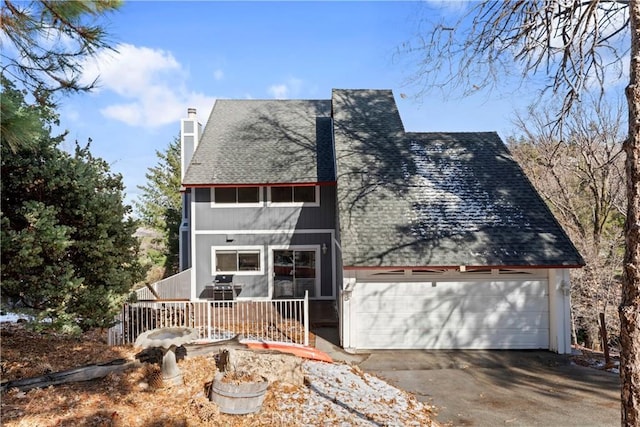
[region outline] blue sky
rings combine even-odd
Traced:
[[[536,94],[510,91],[462,99],[455,96],[448,99],[435,93],[427,98],[415,99],[416,88],[405,83],[415,69],[398,53],[398,48],[416,34],[420,18],[461,13],[461,3],[439,2],[416,3],[412,2],[163,2],[137,1],[126,2],[119,12],[109,15],[106,25],[118,53],[104,52],[85,67],[87,81],[99,75],[99,89],[90,94],[75,95],[61,100],[61,125],[70,131],[65,145],[70,148],[75,140],[82,142],[92,139],[92,152],[108,161],[113,171],[124,175],[128,204],[138,196],[137,185],[144,185],[146,169],[157,164],[156,150],[163,150],[178,135],[180,118],[185,117],[187,107],[196,107],[203,125],[216,98],[248,98],[261,99],[284,98],[329,99],[332,88],[369,88],[393,90],[406,129],[410,131],[497,131],[504,139],[512,133],[511,119],[514,110],[524,108]]]

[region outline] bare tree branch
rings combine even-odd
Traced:
[[[629,52],[628,31],[628,3],[609,0],[572,1],[514,0],[508,1],[485,1],[474,3],[464,16],[451,22],[451,18],[444,18],[441,22],[427,24],[427,30],[414,41],[406,43],[400,48],[400,53],[419,58],[418,66],[409,81],[418,87],[418,97],[422,97],[429,91],[437,87],[447,94],[459,88],[465,96],[480,90],[496,88],[504,76],[536,77],[543,76],[548,80],[547,90],[563,97],[563,103],[554,121],[559,124],[585,91],[597,87],[604,88],[606,77],[622,77],[622,68],[616,68],[621,58]]]

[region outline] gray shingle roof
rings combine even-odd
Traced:
[[[335,175],[331,144],[331,102],[327,100],[217,100],[184,178],[182,185],[286,183],[296,183],[334,181]]]
[[[345,266],[582,266],[584,261],[506,148],[496,133],[404,133],[392,93],[388,91],[350,91],[337,90],[333,92],[334,130],[338,181],[337,187],[343,262]]]
[[[584,261],[506,148],[496,133],[406,133],[391,90],[334,90],[330,100],[217,100],[183,181],[183,185],[296,183],[337,181],[337,192],[343,264],[347,266],[378,266],[399,267],[422,266],[583,266]]]

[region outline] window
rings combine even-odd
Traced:
[[[260,206],[262,200],[260,187],[255,186],[253,187],[220,187],[212,188],[212,206],[216,207],[233,206],[241,205],[246,206]]]
[[[293,204],[297,205],[304,204],[318,204],[319,196],[319,186],[274,186],[269,188],[270,202],[276,204]]]
[[[216,275],[221,273],[234,274],[262,274],[262,247],[256,247],[230,248],[228,247],[212,247],[213,269],[212,274]]]
[[[293,201],[293,187],[271,187],[271,201],[275,203],[285,203]]]

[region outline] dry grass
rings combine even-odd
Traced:
[[[182,360],[179,365],[183,373],[184,387],[168,387],[157,380],[158,367],[154,365],[145,365],[120,374],[111,374],[102,379],[78,383],[72,383],[24,392],[13,389],[2,394],[1,410],[3,426],[188,426],[206,425],[221,426],[241,426],[270,425],[268,415],[269,411],[278,412],[274,398],[282,384],[272,384],[267,393],[262,411],[258,414],[239,416],[220,414],[215,404],[208,400],[206,387],[215,376],[216,366],[212,356],[200,356]],[[6,381],[35,376],[89,364],[104,362],[119,358],[133,359],[137,351],[132,346],[114,347],[107,346],[104,335],[98,331],[91,332],[79,339],[53,333],[37,333],[26,330],[22,325],[3,323],[0,328],[2,343],[0,355],[2,362],[2,380]]]

